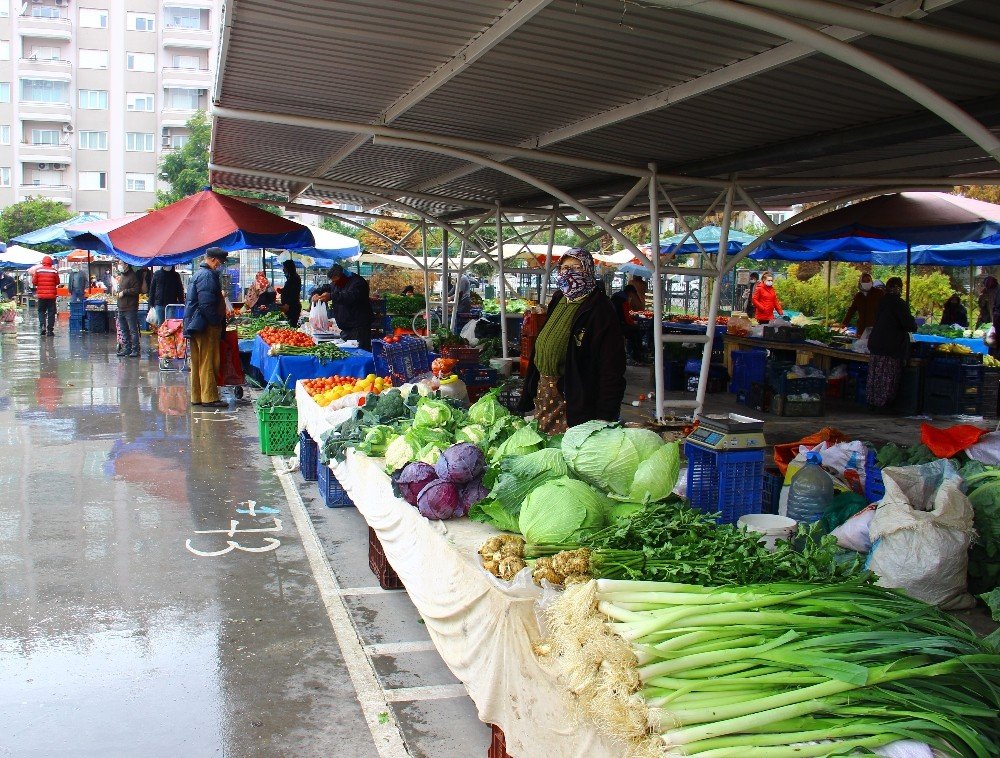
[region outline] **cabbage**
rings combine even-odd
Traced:
[[[487,393],[469,408],[467,415],[470,422],[487,427],[491,427],[511,416],[510,412],[500,404],[497,398],[500,390],[493,390]]]
[[[623,429],[625,435],[629,440],[634,445],[639,456],[640,460],[646,460],[665,444],[659,434],[648,429],[627,427]]]
[[[453,408],[444,401],[430,398],[422,398],[419,402],[413,421],[413,427],[445,428],[450,424],[453,418]]]
[[[540,436],[534,422],[518,429],[493,451],[490,459],[494,463],[505,457],[523,456],[541,449],[545,444],[545,439]]]
[[[480,480],[474,480],[463,487],[460,491],[460,499],[463,510],[463,515],[468,515],[472,506],[487,498],[489,493]]]
[[[486,467],[486,461],[480,449],[473,444],[465,442],[453,445],[444,451],[436,464],[436,470],[439,478],[458,484],[463,485],[481,477]]]
[[[438,478],[434,466],[421,462],[411,462],[402,468],[395,478],[395,482],[404,500],[412,505],[416,505],[419,493],[426,485]]]
[[[380,425],[370,428],[367,432],[363,441],[357,445],[357,450],[367,455],[374,457],[381,457],[385,455],[388,445],[400,435],[391,427],[384,425]]]
[[[434,443],[429,443],[419,450],[417,454],[417,460],[424,462],[431,465],[435,465],[440,458],[443,449],[438,445]]]
[[[468,515],[471,520],[490,524],[502,531],[518,533],[519,529],[518,518],[517,514],[512,514],[496,501],[491,498],[487,498],[473,505],[470,509]]]
[[[565,477],[561,477],[540,485],[529,494],[520,510],[519,527],[527,542],[533,544],[558,544],[572,542],[584,532],[600,528],[606,525],[611,504],[608,498],[583,482]]]
[[[675,442],[663,445],[638,466],[627,498],[632,501],[641,503],[664,500],[671,495],[678,479],[680,466],[679,444]]]
[[[463,515],[463,509],[457,487],[452,483],[438,479],[427,484],[418,495],[417,506],[421,515],[429,519],[442,520]]]
[[[619,503],[612,506],[609,516],[609,521],[614,522],[627,518],[635,513],[644,510],[645,506],[638,503]]]
[[[456,434],[456,442],[468,442],[477,445],[485,440],[487,436],[486,430],[480,424],[471,424],[459,430]]]
[[[522,456],[503,459],[500,464],[500,473],[489,496],[496,501],[514,517],[518,516],[522,505],[529,493],[541,484],[568,474],[568,468],[560,450],[547,448]]]

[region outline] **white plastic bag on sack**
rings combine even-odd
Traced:
[[[309,322],[314,332],[326,332],[330,331],[330,321],[328,315],[326,304],[323,302],[317,302],[312,305],[309,317]]]
[[[879,585],[902,589],[911,596],[947,610],[956,610],[973,607],[975,600],[967,591],[968,550],[973,534],[973,508],[961,490],[961,480],[951,461],[939,460],[926,465],[883,469],[885,493],[872,519],[870,530],[872,546],[866,567],[879,576]]]
[[[984,435],[976,444],[971,446],[964,451],[969,458],[985,465],[1000,466],[1000,432],[995,432]]]
[[[875,506],[868,506],[850,518],[831,532],[836,539],[839,547],[861,553],[868,553],[871,547],[870,526],[876,510]]]
[[[478,340],[475,333],[478,322],[478,319],[472,319],[465,324],[460,333],[460,336],[466,340],[470,346],[474,346],[478,345]]]

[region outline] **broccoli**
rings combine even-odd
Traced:
[[[364,406],[364,416],[367,424],[385,424],[409,415],[409,411],[405,403],[401,391],[395,390],[388,390],[377,396],[369,395]]]

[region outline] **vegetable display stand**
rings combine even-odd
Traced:
[[[299,436],[299,451],[300,471],[302,476],[305,481],[317,481],[318,477],[318,446],[307,431],[302,431]]]
[[[375,373],[379,376],[390,376],[395,384],[401,384],[409,381],[421,374],[429,372],[430,368],[430,360],[426,342],[418,337],[402,337],[399,342],[389,343],[382,340],[373,340],[372,345],[372,351],[375,367]]]
[[[368,531],[369,541],[369,567],[378,580],[381,588],[387,590],[394,590],[405,589],[403,584],[388,562],[381,544],[373,528],[369,527]]]
[[[492,737],[490,746],[487,752],[487,758],[512,758],[506,751],[506,740],[503,732],[498,726],[491,724]]]
[[[287,456],[293,454],[298,435],[297,424],[297,408],[293,406],[277,406],[267,407],[257,406],[258,429],[262,454],[267,455]]]
[[[327,508],[355,507],[353,502],[328,465],[318,464],[318,475],[317,479],[319,491],[323,498],[325,504]]]
[[[761,513],[763,492],[764,450],[724,452],[706,449],[688,442],[685,446],[685,453],[688,459],[687,480],[687,493],[691,506],[705,513],[719,513],[718,523],[733,524],[742,516]]]

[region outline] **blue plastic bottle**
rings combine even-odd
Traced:
[[[811,451],[807,456],[805,465],[794,475],[790,484],[787,502],[787,516],[801,523],[811,523],[820,519],[834,497],[834,487],[832,478],[822,467],[820,454]]]

